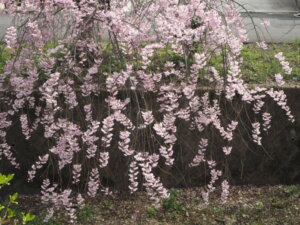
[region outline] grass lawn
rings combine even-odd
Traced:
[[[300,42],[295,41],[293,44],[270,44],[268,50],[263,50],[259,48],[253,44],[246,44],[241,54],[244,58],[244,62],[242,64],[242,74],[245,80],[250,83],[267,83],[274,80],[274,74],[281,73],[288,83],[297,83],[300,79]],[[279,61],[273,56],[279,52],[282,52],[286,59],[290,64],[293,70],[291,74],[289,75],[283,73]]]
[[[245,44],[243,49],[241,55],[244,59],[241,67],[244,80],[248,83],[262,84],[269,85],[270,82],[274,82],[274,75],[278,73],[282,73],[283,77],[287,80],[287,85],[299,85],[297,81],[300,81],[300,40],[290,44],[269,44],[269,48],[267,50],[263,50],[257,47],[256,44]],[[99,71],[102,72],[112,72],[111,70],[115,68],[117,71],[119,67],[120,69],[119,61],[112,56],[110,56],[110,50],[108,50],[107,55],[108,59],[105,64],[100,66]],[[293,70],[290,75],[284,74],[282,70],[278,60],[273,56],[279,52],[283,52],[286,59],[290,64]],[[161,58],[154,62],[163,65],[165,61],[174,61],[175,63],[182,60],[182,57],[180,57],[171,52],[165,54],[163,50],[159,56]],[[5,65],[5,61],[10,58],[7,49],[3,49],[3,45],[0,45],[0,73],[2,73]],[[209,65],[214,66],[220,71],[222,71],[221,65],[223,60],[221,56],[215,56],[211,60]],[[133,63],[139,64],[137,61]]]

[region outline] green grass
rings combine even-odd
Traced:
[[[253,44],[245,45],[241,55],[244,59],[244,62],[242,64],[242,73],[245,80],[249,82],[262,82],[272,80],[275,74],[280,73],[283,75],[286,80],[291,80],[300,81],[300,43],[295,41],[293,44],[275,44],[269,45],[269,50],[263,50],[257,47]],[[273,56],[279,52],[282,52],[286,59],[290,64],[293,70],[290,75],[283,73],[281,66],[276,58]]]
[[[0,45],[0,73],[3,73],[4,69],[4,68],[6,61],[10,59],[10,57],[8,49],[4,48],[4,46],[2,45]]]
[[[282,74],[286,80],[293,81],[300,81],[300,39],[291,44],[269,44],[269,47],[266,51],[259,48],[254,44],[245,44],[241,54],[243,58],[243,62],[241,67],[244,80],[249,83],[261,83],[275,80],[274,79],[274,75],[278,73]],[[186,63],[190,66],[194,61],[190,59],[185,62],[184,58],[171,51],[168,47],[167,49],[160,49],[155,51],[151,59],[150,69],[154,71],[159,71],[167,61],[174,62],[177,67],[181,63]],[[106,73],[110,74],[114,72],[122,70],[124,66],[117,55],[112,54],[112,47],[108,44],[103,47],[104,59],[103,63],[99,68],[99,73]],[[286,74],[283,72],[278,60],[273,56],[279,52],[282,52],[289,63],[293,70],[291,74]],[[224,74],[224,69],[222,68],[223,58],[222,56],[213,55],[209,62],[208,66],[214,66],[222,74]],[[0,45],[0,73],[2,73],[6,62],[10,57],[9,51],[2,45]],[[125,55],[127,63],[133,64],[133,69],[137,70],[141,69],[141,57],[137,55],[133,56],[133,58],[129,58]],[[51,42],[45,48],[45,50],[56,47],[56,44]],[[199,52],[201,52],[201,48],[197,48]],[[61,57],[60,52],[55,54],[57,54]]]
[[[92,217],[94,212],[94,207],[90,205],[85,205],[84,207],[77,211],[77,214],[78,222],[82,224],[87,224],[92,221]]]
[[[182,201],[178,200],[179,195],[183,194],[182,193],[182,191],[178,190],[171,190],[170,192],[170,196],[168,198],[162,199],[162,206],[164,210],[169,211],[183,211],[185,210],[184,203]]]
[[[57,221],[58,220],[54,217],[52,218],[47,222],[43,222],[43,217],[37,217],[37,218],[29,223],[27,224],[30,225],[64,225],[61,222]]]
[[[288,186],[284,188],[283,187],[283,192],[289,196],[294,195],[300,195],[300,186],[298,185],[293,185],[289,186]]]
[[[62,220],[54,216],[51,218],[50,218],[48,222],[43,222],[44,219],[47,213],[43,212],[41,214],[34,219],[27,224],[30,225],[62,225],[66,224],[66,221],[68,221],[68,217],[65,212],[61,212],[64,213],[59,215],[63,220],[63,222]],[[85,205],[85,206],[77,211],[76,214],[78,221],[76,221],[80,224],[90,224],[93,220],[93,215],[98,212],[95,212],[94,210],[94,206],[90,205]]]

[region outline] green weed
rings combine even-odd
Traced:
[[[264,207],[264,203],[261,201],[256,201],[255,203],[255,207],[256,206],[260,208]]]
[[[10,55],[7,48],[6,48],[2,45],[0,45],[0,73],[3,73],[4,72],[4,68],[6,63],[6,61],[10,59]]]
[[[111,200],[103,200],[102,202],[103,206],[107,207],[108,208],[112,208],[113,206],[113,201]]]
[[[155,217],[159,216],[159,212],[156,208],[152,207],[146,207],[145,209],[146,213],[150,216]]]
[[[27,224],[35,218],[35,216],[30,214],[31,213],[25,213],[18,210],[17,210],[15,206],[19,204],[18,201],[18,193],[14,193],[14,194],[7,196],[10,198],[4,202],[0,202],[0,224],[10,224],[14,225],[21,224]],[[14,176],[13,174],[4,175],[0,173],[0,189],[4,186],[9,185]]]
[[[167,211],[182,211],[186,210],[182,201],[178,200],[178,196],[183,192],[179,190],[172,190],[170,193],[170,197],[162,200],[162,207]]]
[[[85,205],[83,208],[78,210],[77,212],[78,222],[79,222],[83,224],[87,224],[87,223],[92,221],[92,219],[93,211],[94,207],[90,205]]]
[[[300,186],[294,185],[286,187],[284,187],[283,190],[284,193],[290,196],[292,195],[296,195],[300,194]]]
[[[56,217],[54,217],[50,218],[48,222],[44,222],[43,219],[44,221],[45,215],[43,214],[39,216],[35,218],[35,219],[28,223],[28,225],[42,225],[40,224],[47,225],[64,225],[61,222],[60,223]]]

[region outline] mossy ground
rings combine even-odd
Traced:
[[[159,209],[153,207],[144,193],[140,192],[134,195],[116,195],[109,197],[100,196],[96,198],[88,200],[87,205],[83,210],[79,211],[79,218],[80,224],[101,225],[124,225],[128,224],[153,225],[179,225],[183,224],[190,225],[209,225],[213,224],[238,225],[242,224],[261,225],[300,225],[300,186],[284,186],[265,186],[261,187],[247,186],[236,186],[232,187],[227,204],[221,204],[218,191],[213,195],[211,200],[208,205],[201,199],[201,188],[185,189],[177,191],[176,200],[172,200],[170,204]],[[67,218],[62,214],[52,221],[47,225],[58,225],[67,224]],[[22,205],[27,208],[32,208],[33,214],[36,210],[39,214],[42,211],[37,198],[35,203],[31,201],[31,206]],[[38,214],[37,220],[31,224],[42,224]],[[27,197],[23,196],[25,202]]]

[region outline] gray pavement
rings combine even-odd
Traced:
[[[244,8],[237,6],[241,12],[245,22],[249,37],[250,41],[254,42],[259,40],[263,40],[269,42],[273,42],[277,43],[284,42],[290,43],[296,40],[300,40],[300,18],[293,16],[300,11],[300,0],[236,0],[241,4],[246,8]],[[263,27],[260,23],[264,20],[270,21],[270,26],[267,28]]]
[[[10,16],[6,15],[0,15],[0,40],[2,39],[6,31],[6,30],[10,25],[12,21],[12,18]]]
[[[275,13],[276,12],[280,13],[285,12],[294,12],[298,10],[298,8],[299,0],[236,0],[236,1],[244,6],[248,11],[259,12],[271,12]]]
[[[252,42],[257,42],[255,41],[263,40],[267,42],[278,43],[291,43],[296,40],[300,40],[300,18],[296,18],[293,13],[283,13],[279,14],[273,13],[250,13],[250,15],[243,13],[244,20],[248,33],[249,40]],[[260,24],[264,20],[270,21],[270,26],[266,28]]]

